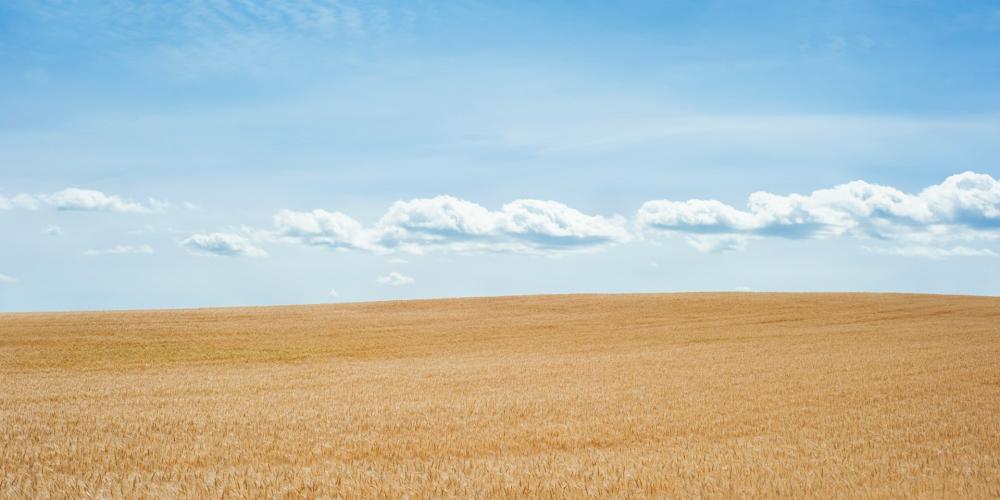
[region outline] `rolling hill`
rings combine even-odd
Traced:
[[[0,497],[70,496],[181,497],[261,496],[430,497],[453,496],[844,496],[994,497],[1000,495],[1000,298],[886,294],[703,294],[529,296],[276,307],[108,312],[0,314]]]

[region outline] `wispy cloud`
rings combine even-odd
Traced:
[[[181,241],[181,246],[196,254],[235,257],[264,257],[268,255],[266,251],[256,246],[247,238],[238,234],[230,233],[211,233],[207,234],[195,234]]]
[[[118,245],[104,249],[96,249],[86,250],[83,254],[90,256],[129,254],[153,254],[155,250],[149,245],[143,244],[141,245]]]
[[[919,245],[913,246],[881,247],[865,247],[869,252],[885,255],[926,258],[938,260],[953,257],[996,257],[999,255],[992,250],[987,248],[975,248],[964,246],[938,247]]]
[[[665,114],[646,118],[626,117],[604,117],[571,121],[543,121],[525,124],[518,123],[496,132],[489,142],[512,148],[549,153],[564,152],[592,153],[625,150],[644,145],[669,144],[682,151],[691,148],[714,147],[721,143],[738,150],[771,147],[787,152],[808,149],[811,153],[834,137],[848,149],[876,141],[897,145],[902,137],[906,142],[938,140],[942,137],[960,136],[985,140],[1000,133],[1000,118],[995,115],[954,118],[922,118],[876,115],[686,115],[678,116]]]
[[[19,281],[15,278],[4,274],[0,274],[0,284],[13,284],[18,282]]]
[[[21,193],[9,198],[0,196],[0,210],[22,209],[27,210],[38,210],[44,207],[49,207],[62,211],[97,211],[127,213],[145,213],[166,211],[168,203],[152,198],[145,204],[125,199],[119,196],[106,194],[96,190],[71,187],[51,193],[35,194]]]
[[[102,211],[128,213],[145,213],[164,208],[162,204],[155,203],[151,206],[126,200],[114,195],[108,195],[97,190],[74,188],[68,188],[48,195],[40,195],[39,199],[59,210],[94,211]]]
[[[295,2],[283,0],[243,0],[236,2],[225,0],[181,0],[172,2],[123,2],[112,1],[90,9],[75,8],[62,2],[41,2],[33,4],[33,8],[27,10],[56,23],[90,22],[102,25],[107,29],[99,34],[121,40],[139,40],[156,33],[163,42],[181,39],[203,39],[228,34],[251,33],[296,33],[327,36],[342,32],[364,34],[368,25],[376,25],[368,20],[376,16],[381,19],[379,26],[385,26],[392,16],[385,8],[354,5],[344,2]]]
[[[0,196],[0,210],[11,210],[15,209],[32,210],[37,210],[40,208],[41,204],[40,200],[34,196],[22,193],[10,197]]]
[[[716,235],[710,234],[708,235],[691,235],[686,237],[686,241],[693,247],[699,251],[705,253],[723,253],[743,250],[747,247],[748,239],[746,236],[738,235],[722,234]]]
[[[147,48],[142,63],[151,64],[171,76],[185,79],[196,78],[213,73],[237,73],[255,75],[267,73],[279,65],[288,65],[314,47],[324,47],[339,41],[347,42],[379,36],[389,31],[403,33],[412,29],[412,22],[406,14],[411,11],[344,2],[306,2],[254,0],[183,0],[171,2],[128,2],[125,6],[116,1],[84,8],[57,3],[43,4],[28,10],[56,29],[61,27],[68,31],[79,26],[93,26],[90,31],[105,42]]]
[[[397,272],[391,272],[376,279],[376,283],[383,285],[394,286],[401,286],[413,284],[416,281],[411,277],[407,276]]]

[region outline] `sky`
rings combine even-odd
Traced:
[[[881,291],[1000,295],[1000,4],[990,1],[793,1],[340,2],[320,0],[37,1],[7,0],[0,10],[0,311],[72,310],[255,305],[542,293],[726,291]]]

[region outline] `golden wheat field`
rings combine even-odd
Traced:
[[[709,497],[732,496],[997,497],[1000,493],[1000,298],[879,294],[730,294],[534,296],[259,308],[0,315],[0,497],[238,497]]]

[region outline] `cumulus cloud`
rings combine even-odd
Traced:
[[[243,228],[239,243],[232,244],[218,235],[193,235],[184,245],[198,251],[223,255],[264,254],[249,241],[289,242],[343,251],[358,250],[382,254],[402,253],[419,254],[436,251],[459,253],[498,252],[543,255],[597,250],[632,241],[634,233],[657,244],[656,234],[680,234],[692,246],[701,252],[730,252],[744,250],[752,240],[767,238],[810,239],[849,237],[899,242],[899,254],[933,254],[941,257],[968,255],[973,241],[1000,241],[1000,183],[989,175],[964,171],[915,194],[859,180],[804,194],[751,193],[743,209],[713,199],[651,200],[640,206],[631,225],[621,216],[589,215],[557,201],[526,199],[513,201],[493,210],[473,202],[446,195],[395,201],[374,224],[366,225],[344,213],[319,209],[308,211],[281,210],[274,215],[272,230]]]
[[[17,279],[10,276],[4,274],[0,274],[0,284],[12,284],[17,283]]]
[[[927,188],[916,194],[908,194],[892,187],[856,181],[805,194],[778,195],[765,192],[751,193],[746,209],[739,209],[715,200],[694,199],[685,201],[655,200],[644,203],[636,213],[636,225],[643,234],[668,233],[687,234],[689,243],[703,251],[716,251],[721,243],[723,249],[740,249],[750,237],[779,237],[792,239],[825,238],[847,235],[873,239],[936,242],[958,239],[993,239],[1000,228],[1000,182],[986,174],[966,172],[947,177],[942,183]]]
[[[384,227],[399,227],[413,232],[434,235],[445,235],[458,234],[470,236],[487,235],[495,230],[496,220],[495,214],[478,204],[449,196],[442,195],[433,198],[417,199],[395,202],[378,223]]]
[[[335,289],[330,289],[328,293],[329,296],[335,298],[340,296],[339,292]]]
[[[560,248],[601,245],[628,241],[631,235],[625,228],[625,219],[621,217],[606,218],[601,216],[591,216],[557,202],[536,200],[517,200],[502,207],[500,222],[501,230],[508,235],[527,240],[535,245],[550,248]]]
[[[340,250],[345,250],[359,248],[370,248],[365,230],[360,222],[340,212],[329,212],[321,209],[317,209],[310,212],[297,212],[289,210],[283,210],[272,216],[275,228],[274,234],[280,239],[299,242],[309,245],[322,246]]]
[[[376,279],[376,283],[383,285],[394,286],[401,286],[413,284],[416,281],[411,277],[407,276],[397,272],[391,272]]]
[[[44,206],[48,206],[57,210],[72,211],[101,211],[125,213],[145,213],[163,211],[167,208],[168,204],[162,201],[150,198],[148,204],[144,204],[124,199],[115,195],[109,195],[96,190],[71,187],[53,193],[41,194],[30,194],[22,193],[9,198],[0,196],[0,210],[20,209],[29,210],[38,210]]]
[[[57,225],[48,225],[42,229],[42,233],[48,235],[53,236],[57,236],[62,235],[63,231],[61,227]]]
[[[961,174],[950,176],[941,184],[929,187],[920,193],[920,198],[925,201],[928,207],[940,220],[976,228],[1000,229],[1000,182],[989,175],[966,172]]]
[[[122,254],[153,254],[154,252],[153,248],[150,245],[145,244],[141,245],[118,245],[105,249],[94,249],[85,251],[84,254],[90,256]]]
[[[227,256],[266,257],[267,253],[262,249],[256,246],[247,238],[238,234],[217,232],[206,234],[195,234],[181,241],[181,245],[193,253],[210,255]]]
[[[398,251],[415,254],[436,250],[464,252],[504,252],[549,254],[560,252],[586,250],[628,241],[630,236],[623,218],[588,215],[557,202],[537,200],[517,200],[502,206],[499,211],[492,211],[478,204],[450,196],[396,201],[372,227],[365,227],[358,221],[342,213],[316,209],[309,212],[281,211],[274,216],[275,234],[279,239],[340,250],[357,249],[382,253]]]

